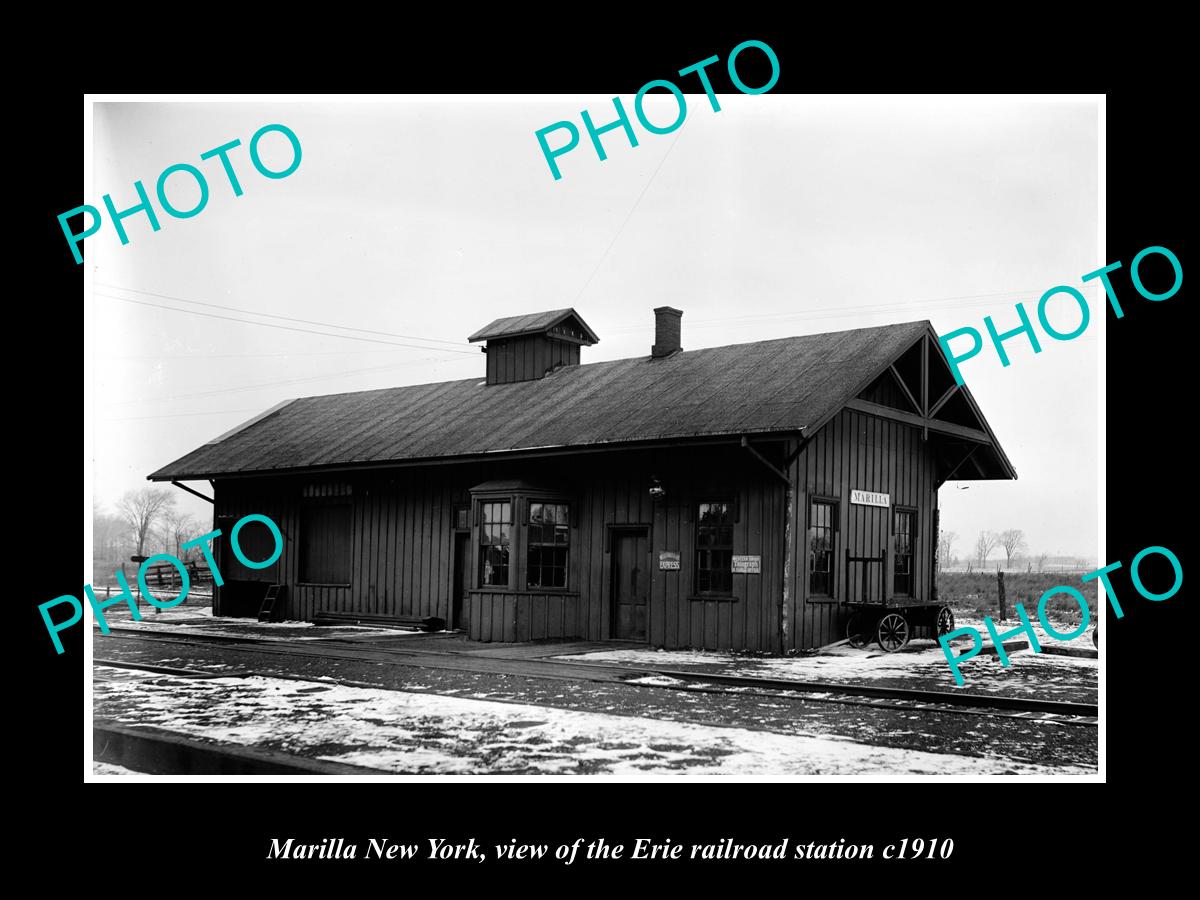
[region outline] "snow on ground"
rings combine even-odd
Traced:
[[[661,686],[672,687],[686,685],[689,683],[681,679],[667,676],[653,675],[642,677],[627,679],[625,683],[638,685]]]
[[[211,599],[206,598],[202,604],[185,602],[179,605],[165,609],[159,609],[143,599],[139,604],[139,611],[144,620],[177,621],[201,617],[212,617]],[[124,623],[131,620],[132,614],[127,603],[119,603],[104,609],[104,615],[107,621]]]
[[[143,608],[141,621],[133,620],[126,605],[106,610],[106,618],[110,623],[137,630],[174,632],[185,628],[189,634],[223,637],[248,637],[266,640],[287,640],[314,641],[371,635],[394,637],[398,635],[424,634],[414,629],[369,627],[349,625],[325,626],[318,627],[314,623],[301,621],[263,622],[245,618],[221,617],[212,616],[211,607],[185,609],[174,608],[155,614],[152,610]],[[108,615],[111,611],[119,608],[125,612],[122,616]]]
[[[617,776],[676,773],[726,775],[889,774],[954,775],[1045,774],[1091,774],[1093,770],[1075,766],[1042,766],[999,759],[871,746],[824,734],[785,735],[768,732],[447,696],[304,682],[256,676],[199,680],[162,676],[138,681],[96,681],[94,687],[95,715],[130,725],[148,725],[213,741],[250,745],[405,774],[604,774]]]
[[[876,648],[855,649],[844,644],[829,648],[818,655],[789,657],[758,657],[711,651],[671,651],[644,649],[612,649],[554,658],[585,663],[605,663],[666,671],[674,670],[733,676],[841,684],[876,683],[882,685],[944,691],[962,691],[1094,702],[1097,688],[1098,660],[1020,651],[1010,652],[1010,667],[1002,667],[996,656],[980,655],[961,665],[965,685],[958,687],[940,646],[929,640],[916,639],[902,652],[885,653]]]
[[[1092,639],[1094,623],[1090,624],[1084,633],[1068,641],[1064,641],[1047,634],[1036,614],[1036,607],[1031,608],[1026,603],[1026,609],[1042,647],[1069,648],[1096,652],[1097,648]],[[981,634],[986,645],[990,646],[992,642],[982,616],[967,614],[956,614],[955,628],[972,627]],[[993,616],[993,625],[999,634],[1022,625],[1014,611],[1007,620],[999,620],[997,616]],[[1079,621],[1067,622],[1055,616],[1050,622],[1060,633],[1067,634],[1078,628]],[[1026,639],[1022,634],[1012,639]],[[965,641],[969,645],[970,639]]]
[[[142,775],[142,773],[113,764],[98,761],[93,763],[93,775],[104,776],[115,776]]]

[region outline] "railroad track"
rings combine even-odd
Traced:
[[[112,632],[106,639],[127,639],[203,647],[216,645],[261,654],[377,662],[485,674],[499,674],[548,679],[629,684],[640,687],[724,695],[789,699],[810,702],[1009,718],[1071,726],[1097,727],[1099,710],[1095,704],[1020,698],[982,694],[746,677],[663,668],[559,661],[551,659],[509,659],[396,648],[367,647],[346,641],[296,642],[213,635],[172,635],[112,625]],[[267,672],[202,672],[111,661],[92,660],[95,664],[147,670],[193,678],[257,675],[309,681],[313,679]],[[341,682],[355,686],[379,687],[352,682]],[[671,679],[669,683],[647,679]]]

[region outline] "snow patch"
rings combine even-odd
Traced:
[[[166,676],[151,683],[99,682],[95,689],[95,713],[128,724],[153,726],[210,740],[258,746],[403,774],[605,774],[781,775],[903,773],[927,775],[1088,774],[1095,770],[1076,766],[1042,766],[1005,760],[872,746],[825,734],[793,735],[449,696],[338,685],[309,694],[306,683],[258,676],[196,680]]]

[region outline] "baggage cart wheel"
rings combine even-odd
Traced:
[[[935,641],[941,636],[953,631],[955,626],[955,621],[953,612],[949,606],[943,606],[938,611],[935,618],[934,637]]]
[[[876,630],[876,642],[886,652],[892,652],[901,648],[909,641],[909,625],[905,616],[899,613],[889,613],[879,620]]]
[[[871,639],[871,620],[863,611],[855,610],[848,619],[846,632],[848,641],[851,647],[858,649],[865,647]]]

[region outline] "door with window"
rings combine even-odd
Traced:
[[[456,532],[454,536],[454,564],[453,609],[452,618],[455,629],[465,629],[468,624],[465,612],[469,609],[468,594],[470,583],[470,573],[471,553],[469,533]]]
[[[466,616],[469,609],[469,592],[471,585],[470,507],[466,505],[460,504],[454,507],[453,526],[453,551],[452,624],[455,629],[465,629],[468,624]]]
[[[647,528],[614,530],[612,537],[612,638],[643,642],[648,639],[647,624],[650,582],[650,546]]]
[[[916,596],[916,590],[914,564],[914,555],[916,532],[916,510],[896,508],[893,515],[893,595],[899,598],[912,598]]]
[[[871,502],[855,502],[853,490],[850,503],[845,506],[845,537],[841,560],[844,564],[848,556],[862,561],[846,565],[844,590],[840,592],[840,599],[849,601],[879,603],[883,602],[890,583],[888,568],[891,564],[889,541],[890,508],[886,505],[874,505],[880,501],[888,503],[886,495],[870,493]]]

